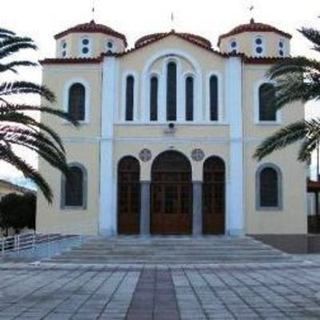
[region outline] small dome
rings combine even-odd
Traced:
[[[211,42],[205,38],[200,36],[189,33],[178,33],[173,30],[169,33],[156,33],[147,35],[140,38],[135,42],[135,47],[137,48],[145,45],[151,42],[158,40],[167,36],[171,34],[175,34],[182,38],[186,38],[185,39],[196,43],[207,48],[211,48],[212,46]]]
[[[277,33],[287,38],[291,39],[292,37],[291,35],[276,28],[270,25],[262,23],[255,22],[253,18],[252,20],[251,18],[250,23],[237,26],[227,33],[223,34],[219,37],[218,43],[218,47],[219,46],[222,39],[228,37],[239,34],[245,32],[272,32]]]
[[[118,38],[124,41],[124,42],[127,47],[127,41],[125,35],[122,34],[105,25],[95,23],[94,19],[88,23],[79,24],[62,32],[55,35],[55,39],[57,40],[71,33],[100,33]]]

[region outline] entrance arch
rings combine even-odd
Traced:
[[[204,161],[203,176],[203,234],[225,234],[225,166],[224,162],[220,157],[212,156]]]
[[[118,234],[139,234],[140,228],[140,166],[139,161],[135,158],[131,156],[126,156],[119,161],[118,168]]]
[[[182,154],[176,151],[166,151],[158,156],[154,161],[152,166],[151,201],[151,234],[192,234],[192,172],[189,160]]]

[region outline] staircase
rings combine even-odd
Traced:
[[[229,237],[208,237],[199,238],[185,237],[152,237],[148,238],[130,237],[100,238],[92,239],[85,242],[79,247],[73,247],[70,251],[66,251],[59,255],[46,260],[46,262],[61,263],[104,264],[195,264],[238,263],[263,263],[294,262],[291,256],[248,237],[239,238]]]

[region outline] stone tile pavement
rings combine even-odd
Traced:
[[[6,263],[0,265],[0,319],[64,320],[68,319],[83,320],[94,319],[117,320],[168,320],[241,319],[245,320],[256,319],[320,319],[320,264],[316,262],[305,263],[297,262],[293,263],[212,265],[180,265],[174,266],[156,265],[86,265],[42,264],[38,265]]]

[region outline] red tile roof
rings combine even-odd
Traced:
[[[243,59],[244,63],[251,64],[274,64],[282,60],[287,59],[287,57],[253,57],[243,56]]]
[[[245,32],[274,32],[279,34],[287,38],[291,39],[293,37],[288,33],[284,32],[270,25],[262,23],[255,22],[252,18],[249,24],[243,24],[236,27],[229,32],[221,35],[219,38],[218,42],[218,46],[219,46],[222,39],[230,36]]]
[[[102,62],[102,56],[95,58],[48,58],[40,61],[41,66],[42,65],[51,64],[97,64]]]
[[[206,47],[211,48],[212,46],[211,42],[205,38],[201,36],[189,33],[178,33],[173,30],[170,32],[180,36],[193,42],[199,43],[201,45]],[[167,35],[169,33],[153,33],[155,34],[150,34],[142,37],[135,42],[135,47],[139,47],[148,44],[148,43],[163,37]]]
[[[114,54],[117,56],[123,56],[130,53],[134,52],[146,46],[161,40],[169,36],[174,35],[195,45],[211,52],[215,54],[217,54],[223,57],[236,56],[243,56],[240,54],[234,54],[222,53],[219,51],[215,50],[211,48],[211,42],[209,47],[208,45],[209,41],[199,36],[193,35],[189,33],[178,33],[173,30],[172,31],[165,33],[161,33],[153,34],[156,36],[150,36],[145,36],[148,38],[144,41],[139,41],[144,38],[144,37],[140,39],[135,43],[139,45],[122,53]],[[105,53],[104,56],[106,55]]]
[[[112,36],[121,39],[125,42],[125,46],[127,46],[127,41],[125,35],[122,34],[105,25],[95,23],[94,19],[88,23],[79,24],[64,31],[55,35],[56,40],[61,38],[71,33],[100,33]]]

